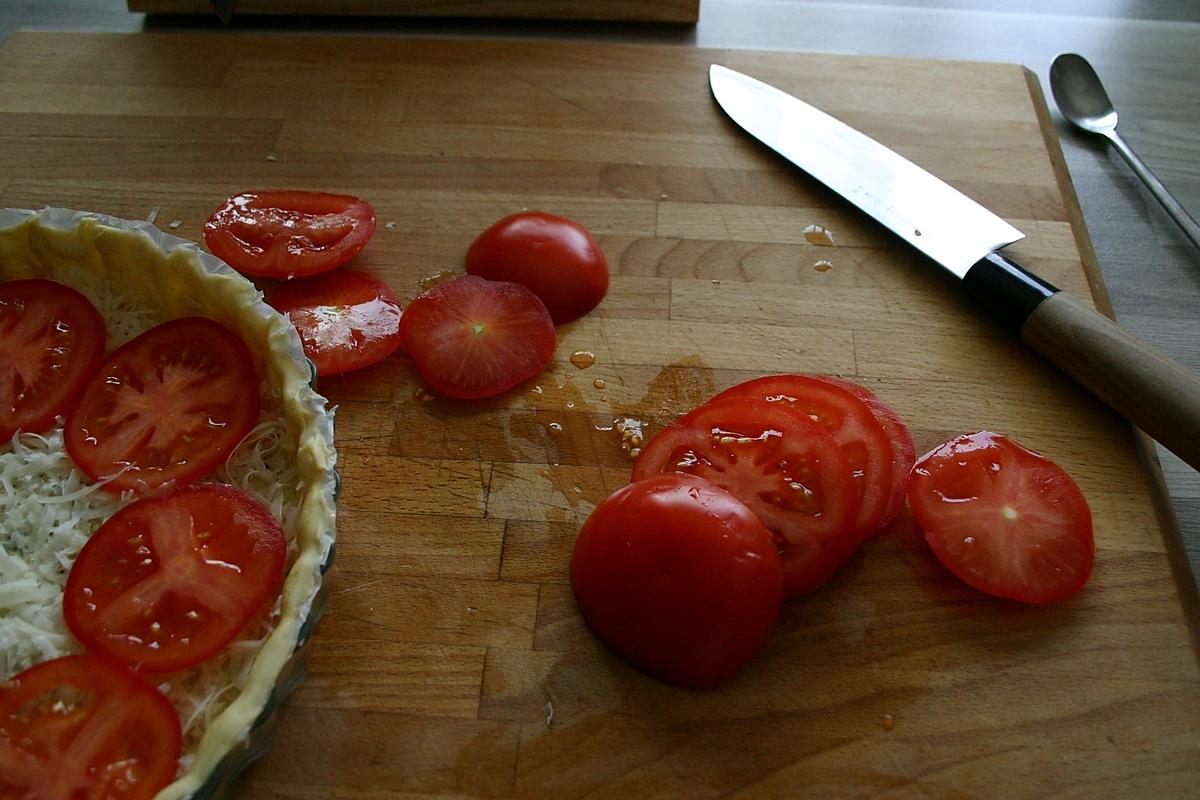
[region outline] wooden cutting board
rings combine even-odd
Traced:
[[[345,479],[330,607],[316,634],[310,676],[285,707],[275,748],[240,781],[241,798],[583,797],[1187,797],[1200,787],[1200,683],[1193,649],[1195,592],[1128,426],[994,326],[947,280],[832,195],[740,133],[711,102],[705,68],[718,61],[799,94],[933,170],[1028,233],[1012,253],[1051,282],[1107,306],[1037,79],[1018,66],[642,46],[223,35],[14,34],[0,54],[0,202],[7,206],[57,205],[139,219],[156,208],[159,225],[197,241],[209,211],[236,190],[294,187],[360,194],[376,206],[380,229],[357,263],[413,297],[426,277],[458,270],[472,237],[501,215],[529,206],[577,218],[597,234],[614,273],[610,295],[592,315],[562,328],[556,358],[546,374],[501,398],[468,404],[429,398],[403,354],[362,373],[320,382],[337,411],[340,464]],[[825,588],[788,603],[768,648],[724,689],[696,694],[649,681],[607,653],[580,621],[565,573],[576,528],[602,497],[627,481],[630,463],[613,420],[637,419],[649,436],[676,415],[741,379],[785,370],[836,373],[866,384],[905,416],[922,451],[957,433],[995,428],[1052,457],[1077,479],[1093,508],[1098,554],[1094,578],[1073,600],[1042,609],[989,599],[958,583],[932,557],[908,515],[865,547]],[[833,244],[808,241],[807,226],[826,228]],[[594,353],[592,367],[571,363],[578,351]]]

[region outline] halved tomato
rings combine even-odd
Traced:
[[[849,389],[816,375],[784,374],[753,379],[734,386],[717,395],[715,400],[730,397],[742,397],[783,403],[801,412],[830,432],[851,465],[858,491],[858,503],[855,528],[859,539],[864,540],[878,531],[889,501],[892,485],[893,461],[891,444],[882,426],[869,406]]]
[[[181,725],[173,706],[153,684],[124,665],[98,655],[73,655],[42,662],[0,684],[0,797],[9,798],[124,800],[148,800],[175,778],[181,750]]]
[[[536,375],[544,369],[554,352],[556,340],[554,325],[543,303],[532,291],[516,283],[486,280],[475,276],[461,276],[437,284],[414,300],[404,312],[400,328],[403,343],[421,376],[437,391],[455,398],[472,399],[497,395]]]
[[[180,485],[196,480],[222,463],[257,422],[260,404],[258,380],[250,354],[243,340],[220,324],[204,317],[181,318],[155,327],[112,352],[86,386],[77,406],[67,419],[64,444],[77,466],[94,480],[107,480],[103,488],[115,494],[130,489],[142,495],[169,483]]]
[[[683,472],[705,478],[725,489],[747,505],[774,535],[783,561],[787,595],[804,594],[830,577],[860,543],[855,531],[857,492],[851,467],[831,434],[803,413],[784,404],[755,399],[732,397],[710,401],[675,421],[647,442],[636,462],[631,479],[636,481],[664,472]]]
[[[358,270],[342,269],[314,277],[288,282],[269,289],[266,294],[266,302],[288,317],[299,333],[305,354],[316,365],[319,375],[325,376],[365,368],[387,357],[400,345],[399,327],[402,313],[401,306],[385,282]]]
[[[985,431],[950,440],[921,457],[912,471],[908,491],[909,503],[930,547],[945,566],[967,584],[989,594],[1030,603],[1047,603],[1067,598],[1084,586],[1093,569],[1095,550],[1090,509],[1079,487],[1059,465],[998,434]]]
[[[49,279],[11,280],[0,285],[0,444],[6,442],[19,430],[30,433],[41,433],[53,427],[57,416],[66,414],[75,403],[84,385],[98,366],[104,354],[106,338],[105,323],[88,298],[72,288]]]
[[[251,276],[286,279],[311,275],[337,268],[358,254],[367,245],[375,230],[377,217],[368,202],[352,196],[306,191],[258,191],[233,195],[214,211],[204,228],[205,243],[213,254],[238,271]]]
[[[195,665],[228,646],[265,602],[279,591],[285,561],[286,541],[281,525],[259,501],[237,488],[218,484],[201,484],[181,488],[125,506],[99,528],[81,550],[69,574],[63,597],[63,615],[72,633],[89,648],[120,660],[146,672],[168,672]]]

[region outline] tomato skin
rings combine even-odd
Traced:
[[[106,333],[104,321],[89,299],[74,289],[49,279],[12,280],[0,284],[0,445],[7,442],[19,430],[29,433],[42,433],[54,427],[57,416],[64,415],[74,406],[87,381],[99,365],[105,351]]]
[[[316,365],[319,375],[326,376],[365,368],[387,357],[400,346],[399,325],[403,309],[389,287],[382,281],[363,272],[349,269],[342,269],[309,278],[299,279],[273,287],[266,292],[266,302],[287,317],[299,333],[305,354]]]
[[[249,350],[238,336],[212,319],[193,317],[174,320],[153,328],[111,352],[87,384],[77,406],[68,417],[64,437],[67,450],[79,468],[95,481],[111,478],[102,488],[115,494],[129,489],[143,495],[171,483],[181,485],[201,477],[222,463],[257,422],[260,405],[258,380]]]
[[[856,519],[856,534],[862,541],[874,535],[882,526],[885,511],[889,503],[893,484],[893,459],[892,446],[886,433],[871,407],[849,388],[818,375],[786,374],[762,377],[743,382],[718,394],[714,400],[731,397],[762,399],[785,404],[807,415],[831,433],[850,463],[858,490],[858,507]]]
[[[739,500],[708,481],[684,474],[661,474],[625,486],[600,503],[583,526],[575,543],[569,574],[577,603],[589,625],[618,655],[643,672],[662,681],[687,688],[707,689],[728,679],[759,651],[775,626],[783,595],[783,577],[771,534]]]
[[[88,648],[120,660],[145,673],[163,673],[194,666],[227,647],[281,585],[286,555],[286,539],[281,525],[259,501],[237,488],[219,484],[198,484],[137,501],[119,510],[94,533],[80,552],[70,572],[63,596],[63,613],[69,629]]]
[[[467,275],[440,282],[411,302],[402,317],[400,327],[402,342],[422,378],[437,392],[460,399],[476,399],[501,394],[541,372],[553,355],[556,342],[554,325],[543,304],[532,291],[516,283],[495,281]]]
[[[1065,471],[1049,459],[995,433],[984,431],[951,439],[918,459],[909,480],[908,501],[932,551],[952,573],[974,588],[999,597],[1035,604],[1060,601],[1078,592],[1092,574],[1095,552],[1090,509],[1080,489]]]
[[[861,541],[855,531],[857,494],[851,467],[831,434],[803,413],[784,404],[753,398],[728,397],[711,401],[692,410],[647,441],[635,463],[631,479],[635,481],[663,472],[686,472],[712,481],[745,503],[773,534],[784,564],[785,590],[788,596],[804,594],[827,580],[855,551]]]
[[[0,684],[0,798],[88,798],[92,800],[148,800],[174,779],[178,769],[182,738],[180,720],[167,698],[151,683],[122,664],[102,656],[91,654],[61,657],[34,666]]]
[[[597,306],[606,294],[609,282],[609,272],[604,254],[590,233],[580,224],[567,218],[539,211],[523,211],[503,218],[482,232],[473,242],[466,255],[466,267],[469,274],[492,280],[510,281],[525,285],[542,300],[557,326],[583,316]]]
[[[211,252],[235,270],[254,277],[289,279],[317,274],[337,268],[357,255],[373,236],[376,225],[375,212],[369,203],[356,197],[320,192],[284,190],[247,192],[232,196],[213,212],[203,229],[205,242]]]

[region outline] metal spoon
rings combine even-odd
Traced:
[[[1050,67],[1050,83],[1052,92],[1060,110],[1067,119],[1082,130],[1106,137],[1196,246],[1200,248],[1200,226],[1170,193],[1116,131],[1118,115],[1092,66],[1081,55],[1066,53],[1057,56]]]

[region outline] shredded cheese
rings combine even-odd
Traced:
[[[62,619],[62,592],[75,557],[92,533],[119,509],[135,499],[130,493],[120,497],[104,491],[76,468],[64,448],[61,418],[57,427],[44,435],[17,433],[10,442],[0,444],[0,678],[10,676],[34,664],[83,650]],[[279,411],[277,400],[263,385],[263,417],[221,468],[207,478],[239,487],[257,497],[283,524],[288,541],[289,565],[296,552],[295,529],[301,486],[295,459],[295,440]],[[260,615],[225,652],[191,669],[163,676],[160,687],[178,710],[184,731],[184,754],[180,768],[188,767],[190,753],[212,720],[234,701],[246,683],[253,660],[279,617],[281,601],[277,596],[274,606]],[[108,322],[111,348],[130,339],[161,321],[143,307],[96,287],[81,286]]]

